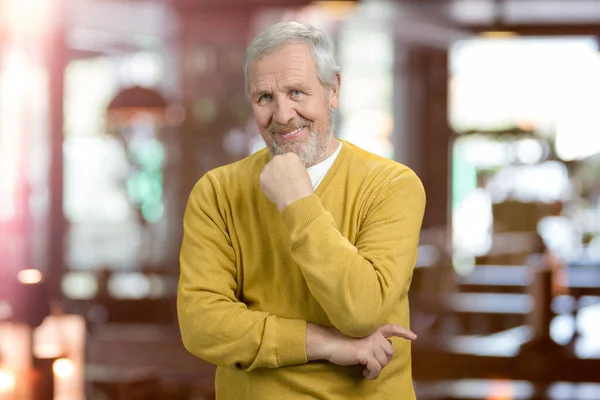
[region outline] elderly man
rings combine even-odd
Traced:
[[[210,171],[195,184],[185,213],[178,301],[178,313],[184,345],[192,353],[218,366],[215,384],[218,400],[371,399],[414,399],[411,375],[410,341],[417,337],[406,328],[409,324],[408,291],[417,254],[419,233],[424,211],[425,195],[419,179],[408,167],[370,153],[333,136],[332,112],[339,103],[340,75],[327,37],[320,30],[295,22],[284,22],[270,27],[256,37],[247,50],[245,70],[248,91],[255,120],[268,147],[241,161]]]

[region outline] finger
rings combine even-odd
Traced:
[[[368,360],[366,365],[367,369],[372,373],[370,374],[375,374],[378,376],[380,372],[382,369],[382,367],[380,363],[375,356],[370,356]]]
[[[362,365],[367,366],[368,362],[368,356],[365,354],[361,355],[360,355],[358,359],[358,363]]]
[[[376,373],[369,371],[366,367],[363,371],[363,375],[366,379],[371,380],[373,380],[378,378],[380,374],[378,373]]]
[[[382,348],[386,355],[390,358],[394,355],[394,349],[392,344],[390,340],[388,339],[382,341]]]
[[[406,339],[413,340],[417,338],[416,334],[409,330],[394,324],[387,324],[380,327],[379,330],[385,338],[388,338],[396,336],[398,337],[402,337]]]
[[[400,326],[393,324],[387,324],[382,326],[379,330],[385,338],[395,337],[393,336],[402,337],[411,340],[418,338],[416,334],[409,330]]]
[[[389,363],[389,360],[387,354],[382,350],[384,349],[380,349],[374,352],[374,354],[375,359],[376,359],[380,365],[382,369]]]

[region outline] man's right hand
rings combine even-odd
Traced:
[[[308,323],[307,328],[307,356],[309,361],[320,360],[327,360],[335,364],[345,366],[364,364],[363,375],[368,379],[375,379],[379,376],[381,371],[389,362],[393,356],[394,350],[389,339],[394,336],[412,340],[416,339],[416,335],[412,332],[397,325],[387,324],[382,326],[372,334],[363,338],[349,338],[333,328],[325,328]]]

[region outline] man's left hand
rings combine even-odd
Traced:
[[[261,189],[270,201],[274,203],[281,213],[288,206],[296,201],[309,196],[314,193],[309,175],[300,157],[294,153],[289,153],[275,156],[264,168],[260,176],[260,183]]]

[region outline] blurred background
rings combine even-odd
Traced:
[[[310,23],[328,32],[334,40],[343,78],[340,109],[336,116],[336,135],[376,153],[405,163],[419,174],[429,196],[411,295],[412,328],[419,336],[413,347],[413,372],[418,399],[587,399],[600,400],[600,17],[599,0],[371,0],[353,1],[253,0],[0,0],[0,400],[164,399],[197,400],[214,398],[214,367],[185,352],[179,336],[175,307],[182,215],[191,187],[208,170],[240,159],[263,147],[244,93],[243,62],[245,47],[257,32],[276,21],[293,20]]]

